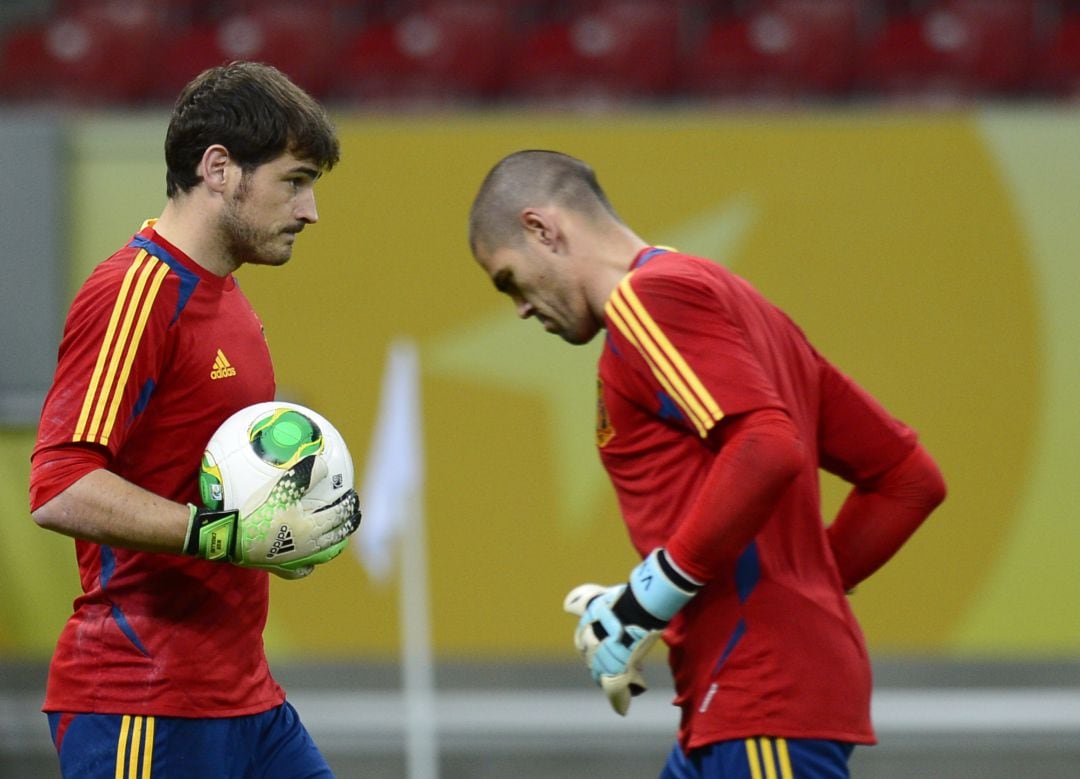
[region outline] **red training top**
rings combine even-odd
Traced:
[[[682,718],[679,741],[686,750],[718,741],[763,735],[874,743],[870,714],[871,673],[863,637],[849,606],[821,516],[818,471],[823,466],[857,484],[869,481],[904,460],[917,447],[915,433],[888,415],[874,400],[821,357],[791,320],[743,280],[712,261],[650,247],[640,254],[605,306],[606,343],[599,362],[599,407],[597,435],[601,458],[613,482],[632,542],[642,555],[671,542],[682,520],[691,512],[711,467],[723,448],[722,422],[736,415],[787,416],[807,452],[793,481],[769,499],[768,516],[750,543],[726,556],[717,570],[685,569],[708,583],[672,621],[665,634]],[[679,537],[676,542],[687,549],[702,539]]]
[[[198,502],[198,470],[204,446],[218,426],[237,409],[275,397],[273,369],[261,324],[232,275],[222,278],[209,273],[155,233],[150,221],[126,246],[96,268],[76,295],[65,325],[54,382],[44,404],[31,470],[31,508],[40,507],[90,471],[101,466],[145,489],[178,502]],[[51,663],[44,710],[191,717],[223,717],[261,712],[281,703],[285,696],[268,671],[261,637],[268,611],[268,573],[184,556],[136,551],[77,540],[75,544],[83,592],[61,634]]]

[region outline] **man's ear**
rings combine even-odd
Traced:
[[[551,213],[544,209],[530,207],[522,210],[520,214],[520,223],[525,232],[527,237],[533,239],[542,246],[554,251],[556,246],[559,235],[558,226]]]
[[[228,150],[220,144],[215,144],[206,148],[199,164],[198,171],[202,180],[213,192],[220,193],[225,191],[228,178],[230,165],[232,161]]]

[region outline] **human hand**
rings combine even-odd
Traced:
[[[279,477],[269,482],[249,498],[239,510],[213,511],[192,506],[184,548],[185,553],[211,560],[221,560],[247,567],[263,568],[288,579],[301,578],[311,573],[315,567],[339,555],[361,522],[357,493],[351,489],[330,504],[312,506],[303,499],[310,489],[327,475],[327,466],[321,455],[309,455]]]
[[[663,549],[656,549],[632,571],[627,584],[605,587],[595,584],[581,585],[569,593],[564,601],[564,610],[580,617],[574,636],[576,648],[583,657],[593,679],[605,692],[614,710],[621,715],[627,714],[631,698],[647,690],[641,663],[671,618],[689,601],[701,586],[681,572],[671,563]]]

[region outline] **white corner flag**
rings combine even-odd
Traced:
[[[366,464],[361,499],[363,523],[357,536],[359,557],[372,578],[383,583],[387,580],[394,566],[396,539],[419,521],[422,513],[422,493],[424,476],[419,385],[419,362],[417,348],[411,340],[397,340],[390,344],[382,382],[378,413]]]
[[[411,340],[397,340],[389,346],[375,427],[366,465],[361,497],[363,522],[357,534],[357,552],[371,578],[385,583],[393,569],[398,537],[401,541],[399,577],[400,664],[402,677],[407,776],[411,779],[437,779],[439,770],[434,671],[431,637],[426,532],[423,501],[424,471],[418,349]]]

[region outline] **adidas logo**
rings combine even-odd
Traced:
[[[221,349],[218,349],[214,364],[209,377],[214,380],[235,376],[237,371],[230,363]]]
[[[282,525],[277,534],[276,538],[267,554],[267,558],[271,559],[280,554],[286,553],[294,550],[295,546],[291,530],[288,525]]]

